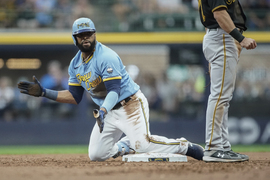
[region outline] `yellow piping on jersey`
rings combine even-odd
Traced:
[[[204,16],[202,5],[201,0],[198,0],[198,8],[200,9],[202,18],[203,18],[204,23],[206,19],[205,18],[205,14]]]
[[[223,7],[227,9],[228,9],[226,5],[221,5],[216,7],[211,11],[213,12],[218,9]]]
[[[208,150],[210,150],[212,140],[213,136],[214,126],[215,121],[215,117],[217,109],[217,107],[219,103],[223,90],[225,76],[226,62],[226,53],[225,38],[225,34],[223,34],[223,41],[224,57],[223,72],[222,81],[221,90],[216,104],[213,116],[212,125],[211,137],[210,139],[209,146]]]
[[[73,86],[81,86],[81,84],[75,83],[68,83],[68,85]]]
[[[121,76],[116,76],[118,77],[114,77],[103,79],[103,82],[111,80],[119,79],[123,79],[122,78]]]
[[[147,137],[150,142],[157,144],[172,145],[178,145],[181,143],[179,142],[165,143],[166,142],[157,141],[150,138],[148,128],[149,130],[147,120],[144,108],[143,103],[141,98],[139,98],[139,99],[141,106],[145,121],[146,127]]]
[[[84,62],[87,63],[92,59],[93,55],[93,54]],[[83,59],[83,55],[81,54],[82,59]]]

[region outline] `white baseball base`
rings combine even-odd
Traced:
[[[122,157],[122,161],[129,162],[147,162],[158,161],[175,162],[187,162],[187,157],[184,155],[177,154],[163,153],[143,153],[139,154],[131,154],[125,155]]]

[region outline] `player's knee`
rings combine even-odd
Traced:
[[[111,150],[106,148],[101,148],[97,146],[91,146],[88,150],[88,155],[91,161],[104,161],[110,158],[111,156]]]
[[[147,142],[143,142],[145,143],[141,143],[140,146],[133,146],[136,148],[134,150],[138,153],[142,153],[149,152],[148,146],[149,148],[149,143]]]
[[[94,154],[91,150],[88,154],[89,157],[91,161],[105,161],[107,158],[102,157],[101,154],[95,153]]]
[[[94,149],[89,149],[88,151],[88,155],[91,161],[106,161],[104,160],[108,159],[105,154],[101,152],[103,151],[97,151],[99,150],[92,148]]]

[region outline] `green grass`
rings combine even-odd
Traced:
[[[238,152],[270,152],[270,144],[266,144],[260,145],[262,144],[258,144],[254,145],[232,145],[232,147],[233,151]]]
[[[88,145],[34,145],[24,146],[15,145],[11,146],[0,146],[0,155],[7,155],[26,154],[87,154],[88,150]],[[232,148],[235,152],[270,152],[270,144],[265,144],[267,145],[233,145]]]
[[[88,150],[88,145],[33,145],[25,146],[13,145],[11,146],[0,146],[0,154],[14,154],[12,155],[19,154],[87,154]]]

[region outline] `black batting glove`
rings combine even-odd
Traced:
[[[37,97],[44,96],[45,90],[41,85],[37,78],[34,75],[33,77],[33,81],[35,82],[21,81],[18,83],[18,88],[19,88],[21,93]]]
[[[93,114],[96,119],[97,122],[100,130],[100,133],[102,133],[104,126],[104,121],[106,113],[102,110],[94,109]]]

